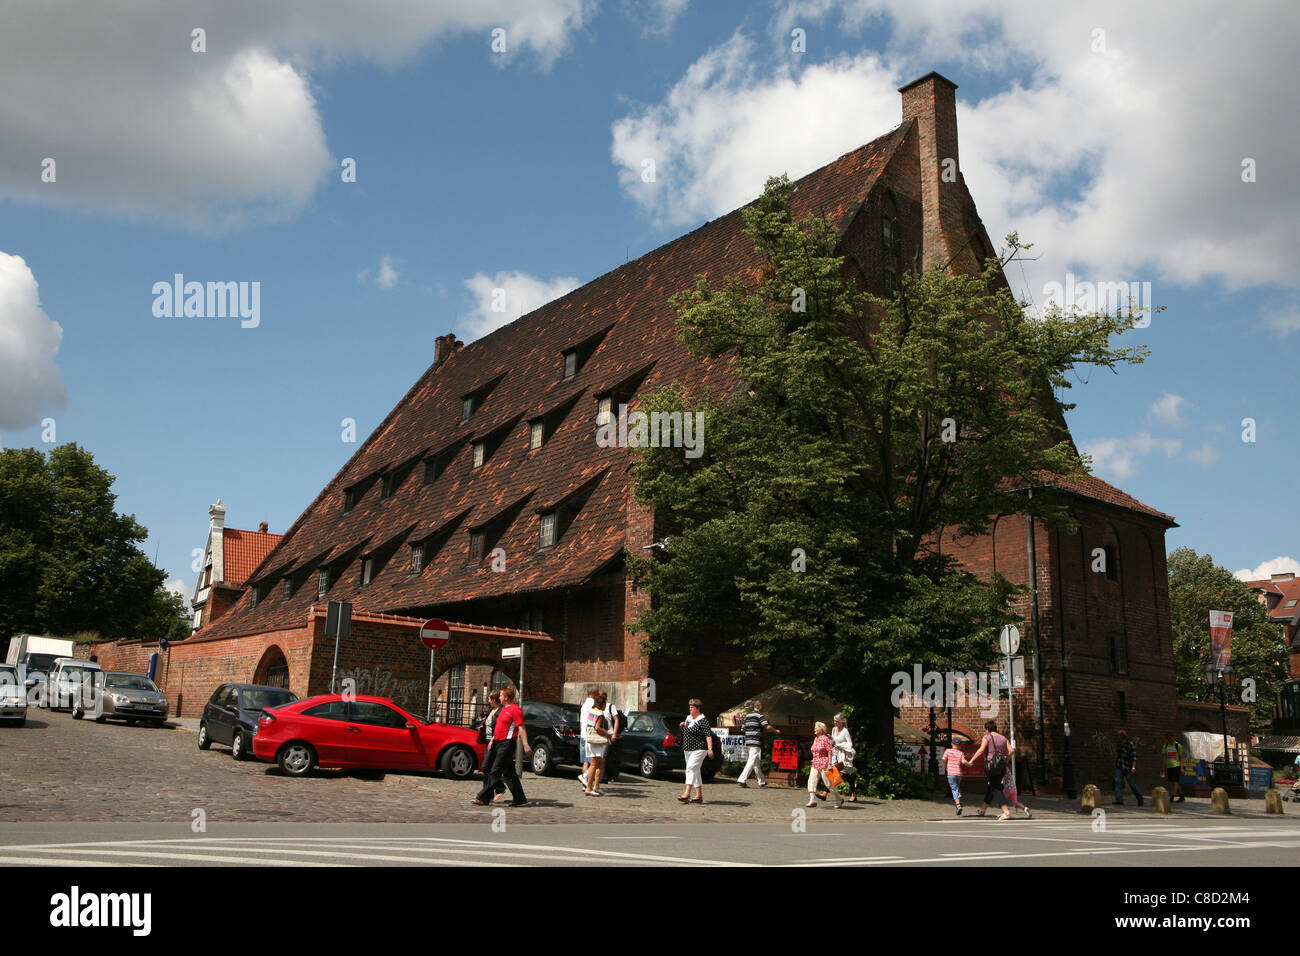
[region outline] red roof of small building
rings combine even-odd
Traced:
[[[281,540],[282,535],[266,532],[224,528],[223,532],[224,576],[226,582],[241,585],[245,584],[254,571]]]

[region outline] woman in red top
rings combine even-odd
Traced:
[[[528,803],[514,766],[516,738],[521,739],[525,754],[531,754],[531,748],[528,743],[522,710],[515,702],[516,692],[513,687],[501,688],[501,707],[498,713],[492,739],[492,753],[483,788],[472,802],[477,805],[486,805],[492,799],[498,785],[504,781],[510,788],[512,799],[510,806],[522,806]]]
[[[819,783],[824,782],[827,790],[835,793],[837,808],[841,807],[844,801],[837,788],[832,786],[825,773],[830,767],[835,745],[829,735],[827,725],[823,722],[817,722],[814,729],[815,737],[811,748],[812,756],[812,766],[810,770],[808,782],[809,802],[805,805],[812,808],[816,805],[814,797]]]

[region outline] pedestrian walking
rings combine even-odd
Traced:
[[[589,759],[588,784],[584,789],[585,794],[591,796],[603,796],[599,788],[604,768],[606,751],[612,735],[607,718],[607,694],[603,691],[597,691],[593,700],[593,706],[588,712],[584,733]]]
[[[779,733],[771,725],[763,713],[763,704],[761,700],[754,700],[752,711],[742,719],[742,731],[744,735],[747,752],[747,761],[738,779],[739,786],[747,789],[747,780],[751,772],[755,775],[760,788],[768,786],[760,767],[764,733]]]
[[[485,750],[481,768],[485,781],[491,755],[493,735],[495,727],[495,722],[500,710],[500,691],[492,690],[488,697],[489,709],[480,722],[478,734],[480,742],[485,743]],[[503,785],[495,794],[494,799],[499,799],[504,792]]]
[[[828,792],[834,790],[836,799],[836,809],[843,805],[843,798],[836,788],[832,786],[827,775],[835,748],[825,723],[818,721],[814,728],[815,737],[811,747],[812,759],[808,782],[809,801],[805,806],[813,808],[816,804],[814,798],[817,794],[818,785],[824,784]]]
[[[524,755],[530,754],[532,749],[528,743],[522,710],[516,702],[515,687],[509,686],[500,690],[501,705],[494,727],[491,760],[483,788],[472,802],[477,805],[486,806],[502,782],[509,786],[512,798],[510,805],[514,807],[523,806],[528,803],[514,764],[516,747],[522,742]]]
[[[1185,802],[1185,797],[1182,793],[1180,784],[1182,763],[1185,756],[1184,748],[1172,732],[1166,731],[1165,736],[1165,741],[1163,749],[1166,777],[1167,781],[1173,785],[1173,802]]]
[[[832,758],[832,766],[837,768],[844,781],[848,783],[850,791],[850,802],[856,802],[857,774],[852,761],[856,755],[851,736],[842,714],[838,713],[833,716],[834,729],[831,733],[834,750]]]
[[[585,731],[589,713],[594,703],[594,697],[598,690],[596,686],[588,686],[586,690],[586,697],[581,706],[578,733],[579,763],[582,769],[577,780],[585,791],[588,787],[589,764],[590,762],[585,739]]]
[[[951,742],[943,757],[947,778],[951,793],[955,803],[956,815],[961,816],[963,811],[961,783],[962,776],[961,769],[964,762],[964,756],[961,750]]]
[[[1117,734],[1118,744],[1116,750],[1114,789],[1114,805],[1123,805],[1123,787],[1126,782],[1132,791],[1140,808],[1143,804],[1143,797],[1138,787],[1136,777],[1136,768],[1137,754],[1135,745],[1129,740],[1125,731],[1121,728]]]
[[[986,755],[985,760],[986,791],[982,806],[976,815],[984,816],[990,804],[997,804],[1003,808],[998,820],[1008,820],[1011,815],[1011,807],[1003,791],[1005,777],[1009,764],[1010,744],[1006,737],[997,732],[996,720],[988,720],[985,724],[986,733],[976,753],[963,763],[969,766],[974,764],[982,755]]]
[[[1018,793],[1015,767],[1009,760],[1007,771],[1004,779],[1003,792],[1011,808],[1021,810],[1026,818],[1031,818],[1032,814],[1029,808],[1018,800]],[[1009,751],[1014,754],[1016,750],[1013,743]]]
[[[701,769],[706,756],[712,759],[714,752],[714,735],[710,726],[702,711],[702,702],[698,699],[691,699],[688,704],[689,712],[688,718],[680,724],[682,735],[682,747],[686,760],[686,790],[677,800],[684,803],[703,803],[702,790],[703,779]],[[691,798],[692,787],[697,795]]]

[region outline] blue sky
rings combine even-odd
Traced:
[[[357,447],[341,440],[343,418],[355,419],[360,442],[431,363],[434,337],[454,329],[465,341],[754,197],[768,174],[801,175],[899,123],[898,85],[935,68],[958,83],[962,169],[992,236],[1017,228],[1040,257],[1008,278],[1038,304],[1053,280],[1150,282],[1154,301],[1168,308],[1137,336],[1153,349],[1146,365],[1092,374],[1072,392],[1071,430],[1101,476],[1180,521],[1167,543],[1209,552],[1233,571],[1295,554],[1300,520],[1284,505],[1295,463],[1287,347],[1298,342],[1299,155],[1285,41],[1300,25],[1289,4],[1246,3],[1229,19],[1207,2],[1132,12],[1117,2],[1069,12],[981,1],[955,12],[936,2],[647,3],[540,0],[533,4],[385,2],[336,5],[327,16],[305,0],[289,0],[269,11],[256,4],[140,4],[127,13],[86,2],[76,29],[51,29],[53,14],[35,3],[17,13],[0,44],[0,141],[17,144],[0,158],[0,443],[48,449],[40,421],[53,418],[56,442],[80,442],[117,478],[118,505],[151,529],[146,551],[190,592],[211,502],[223,499],[231,526],[285,530]],[[189,280],[260,282],[260,320],[155,317],[152,286],[180,272]],[[507,290],[507,315],[489,310],[491,289]],[[56,159],[56,182],[40,181],[43,158]],[[356,182],[341,181],[340,162],[356,159]],[[1241,441],[1243,418],[1256,420],[1256,441]],[[644,159],[656,161],[656,182],[641,182]],[[1242,182],[1242,161],[1254,159],[1256,181]],[[496,28],[505,30],[506,53],[490,48]],[[193,27],[204,27],[204,52],[194,52]]]

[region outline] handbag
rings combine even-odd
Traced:
[[[827,780],[832,788],[838,788],[844,781],[841,773],[837,765],[833,765],[823,772]]]
[[[988,780],[996,782],[1001,780],[1005,775],[1007,767],[1006,756],[996,749],[996,741],[991,738],[988,753],[985,759],[985,775]]]

